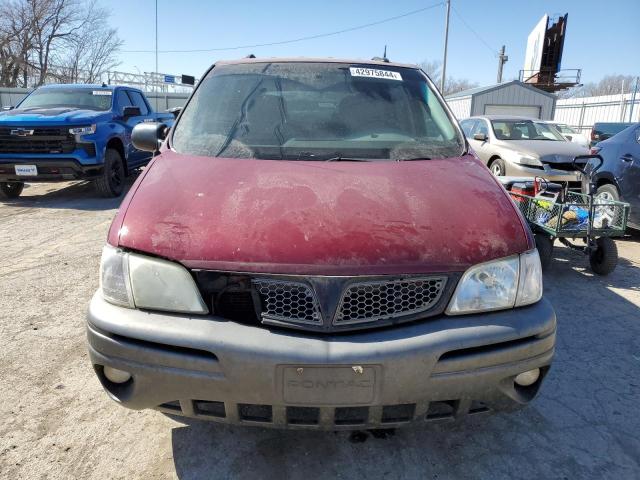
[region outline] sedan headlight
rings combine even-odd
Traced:
[[[86,135],[95,133],[97,126],[96,124],[93,124],[88,126],[74,127],[70,128],[69,131],[70,134],[79,135]]]
[[[542,167],[543,165],[539,159],[531,155],[523,154],[516,151],[509,151],[504,154],[505,159],[514,163],[527,166]]]
[[[101,261],[100,282],[101,291],[104,299],[111,303],[130,308],[141,308],[166,311],[206,314],[208,310],[193,279],[187,269],[177,263],[133,253],[128,253],[108,245],[104,247]]]
[[[538,253],[535,249],[521,255],[509,257],[473,266],[466,271],[459,283],[446,311],[450,315],[456,315],[503,309],[528,305],[539,301],[542,296],[542,272]]]

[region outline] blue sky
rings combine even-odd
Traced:
[[[569,14],[562,68],[583,68],[583,82],[597,81],[606,74],[640,74],[640,51],[637,34],[640,15],[640,0],[515,0],[452,0],[448,62],[447,73],[457,78],[466,78],[482,85],[495,83],[497,66],[496,51],[504,44],[510,59],[505,66],[504,79],[514,79],[523,67],[527,36],[543,14]],[[330,32],[376,21],[439,3],[439,0],[377,0],[307,1],[303,0],[253,1],[159,0],[159,50],[218,48],[280,41]],[[391,60],[411,63],[442,59],[445,7],[441,5],[423,12],[386,23],[338,35],[277,46],[198,53],[167,53],[159,55],[159,70],[164,73],[201,75],[216,59],[238,58],[253,52],[256,56],[324,56],[368,59],[381,54],[386,43]],[[110,21],[125,42],[123,50],[154,50],[154,0],[99,0],[112,11]],[[153,71],[155,58],[153,53],[122,53],[119,71]],[[460,17],[482,38],[475,35]]]

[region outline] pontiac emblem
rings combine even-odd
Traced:
[[[24,137],[33,135],[34,131],[33,129],[18,128],[10,130],[10,135],[15,136]]]

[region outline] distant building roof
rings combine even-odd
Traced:
[[[553,94],[549,93],[539,89],[533,86],[517,80],[487,86],[477,87],[465,90],[446,96],[446,99],[456,98],[474,95],[479,93],[483,93],[501,88],[507,86],[514,85],[518,85],[524,88],[530,89],[538,93],[554,98],[557,97]]]

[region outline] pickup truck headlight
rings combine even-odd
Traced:
[[[95,133],[97,126],[96,124],[93,124],[88,126],[74,127],[70,128],[69,131],[70,134],[79,135],[86,135]]]
[[[133,253],[128,253],[108,245],[103,248],[100,273],[100,287],[104,299],[111,303],[129,308],[140,308],[176,312],[207,314],[208,310],[193,279],[186,268],[174,262]]]
[[[542,272],[538,253],[535,249],[521,255],[509,257],[473,266],[466,271],[459,283],[446,311],[450,315],[456,315],[503,309],[528,305],[539,301],[542,296]]]

